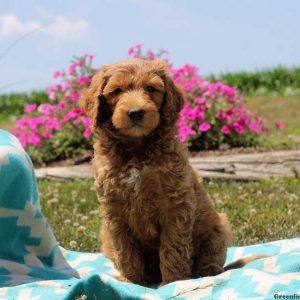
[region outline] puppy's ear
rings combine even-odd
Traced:
[[[91,84],[83,94],[80,99],[80,107],[82,107],[91,120],[91,128],[94,132],[99,125],[100,117],[100,103],[103,96],[103,90],[106,84],[108,79],[105,75],[107,70],[110,66],[106,65],[97,73],[93,77]]]
[[[165,85],[165,95],[163,103],[161,109],[161,116],[163,120],[167,126],[173,125],[177,120],[179,116],[179,112],[180,112],[184,105],[184,98],[182,90],[177,86],[174,83],[169,73],[167,64],[161,61],[156,62],[160,67],[160,73]]]
[[[165,78],[165,87],[166,91],[162,113],[167,117],[175,118],[177,120],[179,113],[183,107],[184,105],[184,98],[182,90],[177,86],[174,83],[172,79],[168,73]]]

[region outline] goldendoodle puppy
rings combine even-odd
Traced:
[[[231,231],[226,216],[217,212],[194,171],[189,164],[187,147],[178,140],[176,123],[184,102],[183,95],[172,81],[165,63],[157,60],[153,61],[135,59],[104,66],[102,70],[94,76],[92,83],[81,99],[83,107],[92,120],[92,127],[95,137],[93,163],[96,189],[101,206],[102,221],[101,236],[103,254],[111,258],[125,279],[140,284],[167,283],[179,280],[217,274],[223,271],[227,248],[231,239]]]

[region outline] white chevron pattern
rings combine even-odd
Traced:
[[[45,218],[35,218],[35,216],[37,209],[35,205],[29,201],[27,201],[24,210],[20,210],[4,208],[0,208],[0,217],[18,217],[17,226],[23,227],[24,226],[30,226],[30,237],[35,238],[41,238],[41,243],[37,246],[25,246],[29,253],[24,259],[27,264],[42,266],[41,262],[40,262],[36,256],[50,256],[53,247],[56,243],[55,238],[50,228],[46,226]]]

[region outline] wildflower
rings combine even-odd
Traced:
[[[85,138],[89,138],[90,137],[92,133],[90,129],[88,128],[84,131],[83,135]]]
[[[80,124],[82,122],[82,118],[80,117],[76,119],[75,118],[74,124]]]
[[[45,127],[48,129],[55,129],[59,126],[58,122],[56,118],[52,118],[50,119],[46,122]]]
[[[205,99],[200,97],[196,97],[195,99],[196,103],[201,104],[205,104],[206,100]]]
[[[226,110],[227,117],[228,116],[230,117],[234,116],[235,112],[234,108],[230,108]]]
[[[70,82],[66,81],[68,82],[66,82],[62,84],[61,83],[61,88],[63,91],[67,91],[70,87],[71,86]]]
[[[88,78],[84,76],[80,76],[78,79],[78,83],[81,85],[83,85],[87,82]]]
[[[30,104],[26,106],[25,105],[24,112],[27,112],[25,113],[33,111],[37,108],[37,104]]]
[[[57,104],[57,108],[60,110],[62,110],[66,108],[67,106],[67,105],[66,101],[63,100],[61,101]]]
[[[184,81],[183,77],[179,76],[180,77],[176,77],[174,80],[175,84],[180,84],[184,82]]]
[[[53,75],[54,79],[56,79],[60,77],[62,75],[60,71],[58,70],[56,71],[55,71]]]
[[[77,242],[73,240],[72,241],[71,240],[69,244],[71,248],[76,248],[77,246]]]
[[[83,121],[85,128],[89,128],[91,124],[91,119],[89,117],[85,117]]]
[[[67,73],[68,75],[72,76],[77,68],[78,68],[79,64],[78,63],[74,63],[68,68]]]
[[[78,100],[79,96],[79,92],[75,92],[73,93],[69,96],[70,100],[74,101]]]
[[[33,131],[28,137],[27,141],[28,141],[29,144],[35,145],[35,146],[39,144],[41,139],[39,138],[41,137],[37,136]]]
[[[245,131],[244,127],[237,123],[234,123],[233,126],[237,133],[238,132],[240,134],[244,134],[245,132]]]
[[[48,94],[49,98],[49,99],[53,100],[56,99],[56,93],[54,92],[52,92]]]
[[[216,115],[218,119],[219,118],[221,120],[226,120],[227,116],[225,112],[223,111],[218,111]]]
[[[183,84],[183,85],[184,90],[190,90],[192,87],[193,89],[194,83],[192,82],[187,82]]]
[[[276,122],[278,123],[275,123],[276,128],[280,129],[285,127],[285,124],[281,122]]]
[[[199,130],[202,132],[208,132],[206,131],[210,130],[211,126],[209,123],[205,122],[203,123],[199,126]]]
[[[80,234],[84,233],[84,232],[86,228],[85,226],[80,225],[76,230],[77,233]]]
[[[232,132],[230,132],[230,128],[227,126],[222,126],[221,131],[224,135],[228,135]]]
[[[47,131],[43,133],[42,136],[47,139],[52,137],[53,135],[51,132]]]
[[[196,132],[189,126],[186,125],[179,128],[179,140],[183,142],[189,137],[187,136],[192,136],[196,134]]]
[[[258,123],[250,123],[248,126],[250,130],[255,132],[258,133],[260,132],[260,127]]]
[[[45,104],[41,104],[38,109],[38,111],[43,113],[45,115],[49,115],[53,113],[55,109],[55,106],[51,104],[47,103],[43,103]]]

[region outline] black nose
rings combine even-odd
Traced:
[[[144,115],[144,110],[140,109],[131,109],[128,113],[129,118],[134,122],[137,122],[142,120]]]

